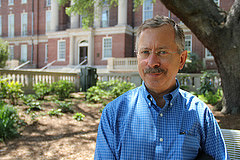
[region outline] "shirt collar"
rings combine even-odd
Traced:
[[[164,99],[169,102],[173,103],[173,102],[177,96],[179,92],[180,86],[178,79],[176,77],[176,89],[169,93],[163,96]],[[143,96],[151,101],[152,101],[151,98],[152,98],[151,94],[147,91],[147,89],[145,85],[145,83],[143,80],[142,84],[143,88]]]

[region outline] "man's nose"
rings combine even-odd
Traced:
[[[151,53],[148,57],[148,66],[152,68],[155,68],[160,66],[160,59],[159,58],[155,53]]]

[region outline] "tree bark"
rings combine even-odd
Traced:
[[[197,37],[203,44],[213,55],[219,71],[222,82],[222,86],[224,94],[224,100],[225,104],[223,107],[222,113],[226,113],[235,114],[240,113],[240,71],[240,7],[240,0],[236,0],[228,13],[219,8],[213,1],[209,0],[161,0],[162,3],[172,12],[181,19],[184,23]]]

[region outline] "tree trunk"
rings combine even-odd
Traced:
[[[225,104],[223,107],[222,113],[226,113],[235,114],[240,113],[240,69],[240,26],[239,28],[240,20],[240,0],[235,0],[235,1],[231,9],[228,13],[217,7],[213,1],[209,0],[161,0],[162,3],[172,12],[181,19],[184,23],[197,37],[203,44],[213,55],[219,71],[222,82],[222,86],[224,94],[224,98]]]

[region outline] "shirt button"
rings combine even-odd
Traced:
[[[160,113],[160,116],[163,117],[163,115],[164,114]]]
[[[152,97],[150,97],[150,101],[152,101]]]
[[[160,138],[160,142],[163,142],[163,138]]]
[[[151,103],[149,103],[149,106],[151,106]]]
[[[170,103],[171,106],[174,104]]]

